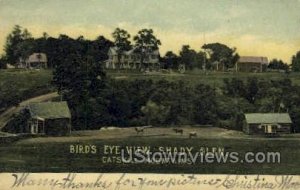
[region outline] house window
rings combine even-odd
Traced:
[[[39,61],[41,58],[41,54],[37,54],[36,57]]]

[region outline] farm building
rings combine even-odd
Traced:
[[[124,51],[120,53],[120,61],[119,63],[118,55],[118,51],[117,47],[111,47],[108,52],[108,56],[109,58],[105,63],[105,68],[110,69],[139,69],[142,67],[141,62],[141,56],[139,52],[137,52],[136,48],[134,48],[128,51]],[[160,55],[158,50],[156,50],[149,52],[145,52],[145,54],[143,62],[144,64],[149,66],[149,68],[157,68],[160,66],[159,59],[159,55]]]
[[[263,57],[247,56],[241,56],[237,62],[235,66],[236,71],[239,72],[262,72],[266,71],[268,64],[268,59],[267,57]]]
[[[246,113],[245,116],[245,123],[243,127],[244,132],[248,134],[273,134],[290,133],[291,131],[291,126],[292,122],[290,117],[288,113]]]
[[[66,135],[70,133],[71,129],[71,116],[70,111],[66,102],[62,101],[63,102],[54,102],[34,103],[30,104],[25,108],[29,111],[29,116],[26,133],[36,134],[57,135],[59,136],[62,135]]]
[[[32,53],[28,58],[24,60],[25,59],[20,58],[18,65],[19,68],[39,69],[46,69],[47,67],[47,57],[45,53]]]

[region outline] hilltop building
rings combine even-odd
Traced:
[[[268,59],[267,57],[263,57],[247,56],[241,56],[237,62],[235,66],[236,71],[239,72],[265,72],[267,69],[268,63]]]
[[[25,60],[21,58],[19,59],[18,68],[38,69],[46,69],[47,67],[47,55],[44,53],[33,53],[26,59]]]
[[[159,55],[160,55],[158,50],[155,50],[150,52],[146,52],[145,55],[143,62],[144,65],[141,64],[141,56],[139,52],[138,52],[136,48],[134,48],[128,51],[123,51],[120,55],[120,63],[118,57],[117,47],[111,47],[108,52],[108,56],[109,58],[105,63],[105,68],[110,69],[140,69],[145,65],[150,68],[155,69],[155,68],[159,68],[160,64],[159,63]]]

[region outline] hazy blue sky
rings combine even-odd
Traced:
[[[162,41],[161,52],[163,54],[168,50],[178,51],[183,44],[189,44],[198,51],[203,43],[216,42],[224,43],[232,47],[236,47],[240,55],[256,55],[267,56],[270,58],[279,58],[289,62],[292,55],[296,53],[300,48],[300,0],[264,0],[262,1],[254,0],[153,0],[149,1],[143,0],[0,0],[0,45],[2,48],[7,34],[11,31],[13,26],[17,24],[27,28],[32,32],[34,36],[40,36],[44,31],[51,35],[57,36],[60,32],[75,37],[82,35],[88,38],[92,39],[99,35],[103,35],[110,39],[113,30],[117,27],[121,27],[127,30],[133,35],[140,29],[146,27],[151,27]]]

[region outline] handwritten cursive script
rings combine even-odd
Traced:
[[[299,177],[286,175],[271,176],[271,179],[266,180],[264,176],[256,175],[257,176],[231,175],[208,177],[201,175],[186,174],[178,175],[167,175],[163,177],[150,177],[153,175],[141,175],[138,177],[133,177],[129,174],[122,173],[115,178],[105,178],[105,176],[110,174],[97,174],[96,177],[88,180],[81,180],[80,174],[70,173],[61,178],[51,178],[43,177],[42,173],[38,178],[29,173],[12,173],[13,183],[10,188],[35,187],[42,187],[52,189],[113,189],[118,190],[123,188],[138,189],[145,189],[158,187],[166,189],[171,189],[177,187],[182,188],[186,186],[197,188],[202,187],[208,187],[208,186],[220,189],[296,189],[300,189],[300,184]]]

